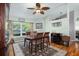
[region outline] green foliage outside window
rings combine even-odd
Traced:
[[[22,31],[25,32],[26,32],[30,31],[31,25],[30,23],[23,23],[22,27]]]

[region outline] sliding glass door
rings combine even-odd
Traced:
[[[33,30],[33,23],[29,22],[13,22],[13,35],[16,36],[21,36],[25,35],[25,33]]]

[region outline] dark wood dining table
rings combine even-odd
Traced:
[[[29,41],[29,53],[32,54],[33,41],[35,41],[35,44],[37,47],[37,43],[36,43],[38,40],[42,40],[42,51],[44,51],[44,45],[45,41],[44,43],[46,37],[48,40],[49,40],[49,37],[47,36],[43,36],[38,38],[38,37],[30,35],[26,35],[26,37],[24,39],[24,48],[27,40]],[[48,45],[47,43],[47,47],[48,49]],[[36,47],[35,49],[37,49]],[[48,42],[49,42],[49,41],[48,41]]]
[[[24,40],[24,46],[25,48],[25,44],[28,39],[29,43],[29,53],[33,54],[32,53],[32,47],[34,39],[36,41],[40,38],[37,38],[33,36],[26,36]],[[42,38],[43,38],[43,37],[42,36]],[[44,43],[44,40],[43,41]],[[43,46],[43,48],[44,48],[44,47]]]

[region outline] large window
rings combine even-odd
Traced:
[[[27,22],[26,23],[22,23],[22,35],[25,35],[25,32],[29,32],[29,31],[33,30],[33,23]]]
[[[13,22],[13,32],[14,36],[20,36],[25,35],[25,33],[30,31],[33,30],[33,23],[27,22]]]
[[[13,22],[13,35],[16,36],[20,36],[20,23],[18,22]]]

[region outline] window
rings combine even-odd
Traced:
[[[77,17],[77,21],[79,21],[79,17]]]
[[[25,35],[26,32],[33,30],[33,23],[27,22],[13,22],[13,35],[16,36],[20,36]]]
[[[13,35],[16,36],[20,36],[20,23],[18,22],[13,22]]]
[[[33,23],[27,22],[26,23],[22,23],[22,35],[25,35],[25,32],[29,32],[29,31],[33,30]]]
[[[60,22],[54,22],[56,23],[52,23],[53,28],[54,27],[58,27],[62,26],[62,23]]]

